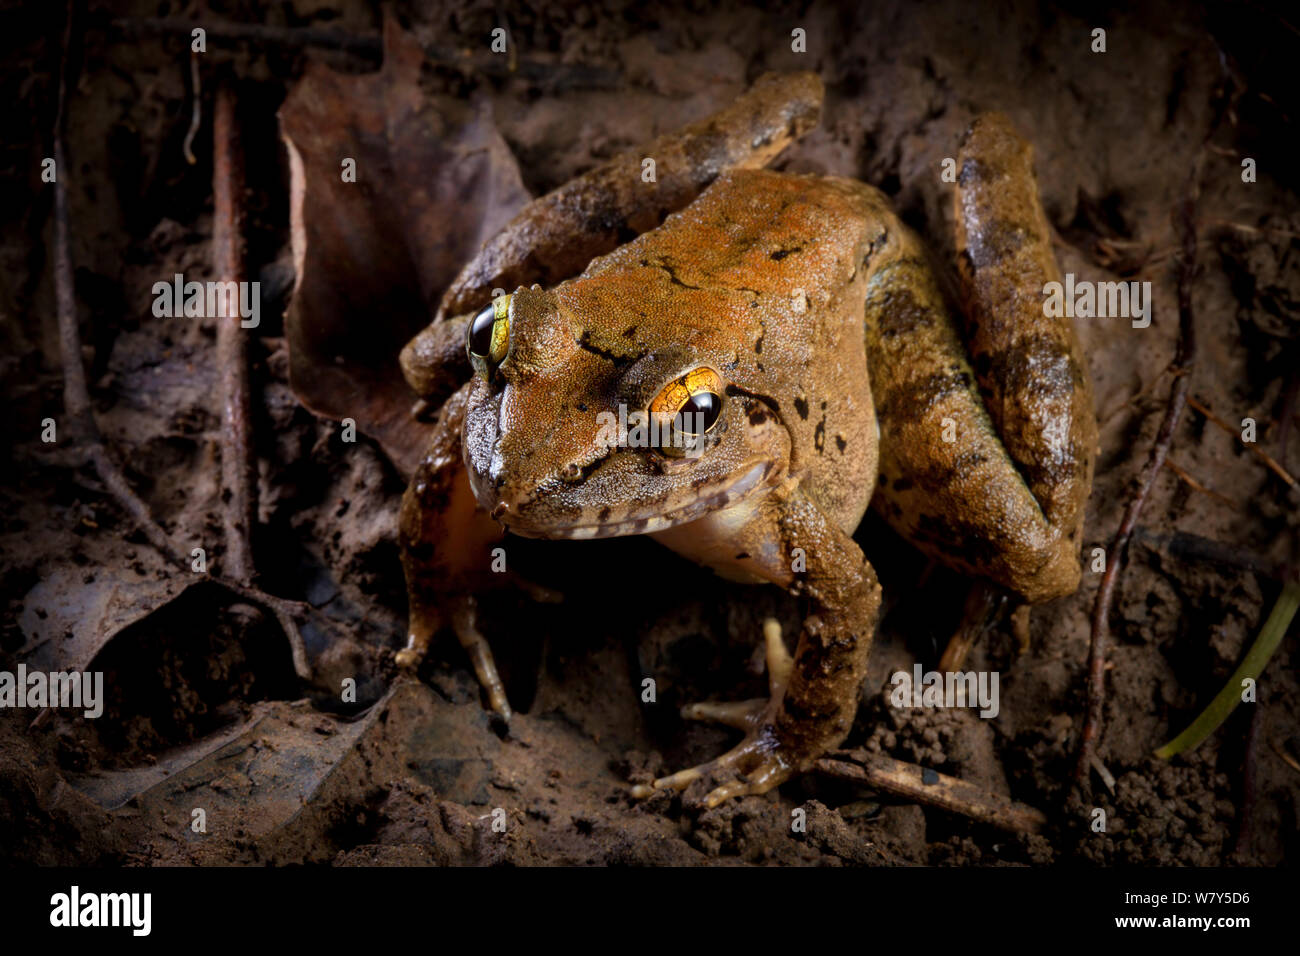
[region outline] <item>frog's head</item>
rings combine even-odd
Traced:
[[[671,321],[630,307],[630,298],[600,285],[581,295],[568,283],[555,290],[522,289],[499,299],[470,322],[467,346],[476,373],[464,424],[464,448],[471,484],[479,503],[512,532],[531,537],[588,538],[653,532],[687,522],[766,491],[784,477],[791,438],[763,399],[729,383],[726,371],[736,352],[719,328]]]

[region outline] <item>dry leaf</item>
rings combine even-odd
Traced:
[[[290,357],[290,381],[300,400],[313,411],[336,419],[354,418],[360,430],[377,439],[402,473],[410,474],[423,451],[428,427],[409,415],[414,398],[396,363],[401,346],[431,319],[440,296],[465,262],[529,200],[515,161],[496,129],[486,96],[467,103],[422,91],[419,81],[425,58],[420,45],[389,19],[384,28],[385,60],[379,73],[342,75],[318,64],[311,66],[280,108],[280,121],[291,164],[291,226],[297,283],[286,326]],[[344,161],[355,161],[355,182],[344,182]]]

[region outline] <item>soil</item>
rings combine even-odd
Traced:
[[[515,567],[564,594],[556,605],[505,592],[484,603],[484,624],[517,711],[508,728],[489,715],[457,642],[441,641],[415,678],[395,669],[407,612],[394,528],[403,480],[375,442],[340,442],[338,424],[307,412],[289,385],[282,315],[292,290],[286,161],[275,113],[312,58],[351,74],[375,69],[373,58],[259,42],[211,47],[192,166],[182,155],[192,102],[187,41],[122,32],[114,17],[196,16],[196,4],[90,2],[66,127],[73,259],[86,365],[98,424],[158,522],[221,566],[220,415],[213,321],[154,318],[151,285],[178,272],[206,276],[212,253],[212,77],[223,70],[237,89],[248,173],[248,272],[263,283],[263,321],[252,346],[259,516],[253,547],[262,589],[320,609],[303,632],[314,676],[300,680],[275,619],[171,568],[131,523],[72,441],[42,442],[43,419],[64,420],[52,266],[53,189],[41,180],[41,159],[50,156],[64,18],[60,4],[1,5],[4,101],[0,322],[6,456],[0,478],[1,665],[103,671],[104,714],[0,710],[0,862],[49,864],[308,863],[341,865],[596,864],[1288,865],[1300,859],[1300,690],[1294,634],[1284,640],[1258,683],[1258,695],[1196,749],[1164,762],[1151,752],[1183,729],[1227,681],[1269,613],[1298,538],[1297,490],[1260,462],[1261,449],[1295,475],[1295,395],[1300,366],[1300,209],[1295,156],[1300,99],[1291,75],[1300,36],[1271,3],[1113,7],[886,3],[740,5],[583,3],[510,5],[507,26],[522,56],[600,68],[619,78],[613,90],[437,68],[431,81],[446,94],[483,93],[527,189],[537,196],[605,158],[723,106],[765,70],[814,69],[828,86],[822,125],[780,159],[779,168],[853,176],[883,188],[944,263],[952,263],[951,189],[938,175],[975,113],[1001,109],[1036,146],[1038,178],[1063,270],[1085,279],[1151,281],[1155,320],[1143,330],[1115,318],[1077,321],[1096,387],[1101,448],[1083,552],[1108,548],[1165,410],[1178,327],[1176,210],[1200,154],[1194,397],[1228,423],[1257,422],[1253,448],[1189,408],[1145,507],[1115,599],[1101,766],[1078,793],[1069,786],[1083,722],[1090,614],[1101,575],[1088,564],[1079,593],[1033,610],[1024,650],[1005,619],[975,646],[967,667],[1001,673],[1000,714],[891,707],[889,675],[936,662],[959,621],[969,582],[932,566],[870,515],[855,536],[879,572],[888,599],[857,721],[847,744],[931,768],[1042,809],[1049,821],[1040,835],[1011,835],[953,814],[810,773],[766,794],[703,810],[699,790],[632,801],[626,783],[709,759],[733,743],[734,733],[678,718],[683,702],[758,696],[766,690],[757,649],[766,615],[797,633],[801,606],[776,590],[728,584],[639,538],[586,543],[511,541]],[[293,0],[273,5],[222,3],[220,20],[380,34],[381,11],[359,0]],[[485,52],[497,22],[494,3],[399,3],[396,16],[425,45]],[[1169,539],[1176,532],[1220,543],[1235,559],[1210,561]],[[806,30],[807,53],[790,51],[794,28]],[[1216,127],[1225,80],[1236,95]],[[1106,53],[1091,51],[1095,27],[1106,29]],[[654,677],[658,699],[642,702],[643,678]],[[1255,159],[1257,180],[1243,182],[1242,159]],[[791,832],[793,810],[805,810],[806,831]]]

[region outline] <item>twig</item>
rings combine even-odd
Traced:
[[[1298,396],[1300,396],[1300,367],[1293,366],[1292,371],[1289,376],[1281,398],[1281,412],[1278,418],[1279,428],[1277,435],[1277,456],[1281,463],[1285,464],[1287,457],[1288,439]]]
[[[1215,498],[1223,502],[1232,508],[1236,509],[1240,506],[1227,496],[1206,486],[1180,466],[1176,464],[1172,458],[1165,458],[1165,467],[1169,468],[1176,476],[1194,490]]]
[[[1114,794],[1116,783],[1115,779],[1096,754],[1094,753],[1092,760],[1092,767],[1097,772],[1103,783],[1112,794]]]
[[[241,327],[240,310],[234,296],[228,296],[221,300],[231,313],[217,316],[217,358],[221,376],[223,421],[221,454],[227,573],[240,583],[249,584],[256,574],[250,538],[256,517],[256,475],[251,449],[251,436],[247,331]],[[214,187],[213,270],[219,282],[240,284],[244,281],[243,195],[244,181],[243,158],[233,94],[226,84],[217,89],[214,119]]]
[[[192,151],[192,144],[201,124],[201,106],[202,100],[200,71],[198,54],[192,51],[190,55],[190,60],[192,104],[191,121],[183,142],[183,154],[188,164],[195,165],[197,160]]]
[[[53,133],[56,176],[54,186],[54,277],[61,360],[64,380],[63,401],[71,439],[80,445],[108,492],[152,545],[184,573],[193,573],[186,555],[155,520],[146,504],[131,487],[120,466],[109,451],[93,415],[83,363],[81,338],[77,317],[70,238],[70,224],[66,180],[71,168],[67,163],[63,137],[76,0],[69,0],[59,81],[57,110]],[[240,582],[210,575],[209,580],[249,602],[270,611],[280,624],[291,649],[296,672],[305,679],[311,676],[305,645],[294,617],[308,615],[312,608],[274,596]]]
[[[1137,490],[1126,509],[1119,527],[1108,550],[1108,563],[1098,590],[1092,614],[1087,696],[1088,703],[1075,772],[1076,782],[1085,781],[1091,768],[1104,717],[1106,664],[1109,645],[1109,615],[1119,574],[1124,565],[1126,548],[1146,500],[1166,460],[1187,399],[1190,371],[1195,357],[1196,345],[1192,290],[1197,264],[1196,206],[1199,195],[1199,179],[1204,152],[1198,151],[1190,173],[1179,216],[1182,235],[1182,251],[1178,281],[1179,333],[1172,367],[1175,373],[1168,404],[1154,444],[1139,478]]]
[[[243,585],[225,578],[209,575],[208,580],[247,602],[270,612],[277,620],[289,644],[295,671],[301,679],[308,680],[312,675],[304,640],[298,625],[298,618],[316,617],[319,623],[324,616],[310,604],[280,598],[255,587]]]
[[[82,344],[77,315],[71,251],[67,183],[71,170],[66,154],[63,131],[66,115],[68,74],[72,67],[69,61],[74,29],[75,1],[69,0],[58,89],[58,104],[53,134],[55,166],[54,199],[54,277],[61,360],[64,380],[63,405],[69,421],[67,430],[73,441],[80,444],[103,484],[149,541],[183,569],[187,564],[179,549],[173,546],[166,533],[153,519],[147,506],[131,488],[118,464],[106,448],[92,411],[82,355]]]
[[[963,610],[963,616],[957,630],[951,637],[939,661],[938,670],[945,673],[962,670],[966,657],[982,636],[992,628],[1006,600],[1006,592],[992,585],[976,580],[971,585]]]
[[[195,29],[203,29],[208,39],[226,43],[246,42],[292,49],[320,48],[336,50],[373,60],[382,59],[384,42],[379,34],[356,34],[334,29],[311,27],[282,27],[227,22],[145,17],[114,19],[113,27],[127,34],[169,34],[190,36]],[[531,58],[517,58],[489,53],[475,55],[467,51],[424,44],[425,55],[432,61],[473,70],[493,78],[519,77],[553,91],[572,89],[618,89],[622,84],[622,76],[615,70],[582,64],[571,64]]]
[[[1253,828],[1253,820],[1257,797],[1258,740],[1262,723],[1262,700],[1256,703],[1248,726],[1244,748],[1242,770],[1242,791],[1238,830],[1233,849],[1233,856],[1241,860],[1249,854]]]
[[[1276,461],[1254,443],[1249,443],[1242,441],[1240,432],[1230,424],[1218,416],[1205,405],[1192,396],[1188,396],[1187,404],[1235,438],[1241,445],[1261,459],[1266,466],[1281,478],[1292,488],[1297,487],[1297,481]]]
[[[1282,569],[1267,557],[1246,549],[1180,530],[1165,535],[1140,526],[1135,528],[1133,536],[1136,541],[1152,549],[1180,559],[1210,562],[1248,570],[1266,577],[1275,578],[1282,576]]]
[[[1210,219],[1205,222],[1209,225],[1219,226],[1250,233],[1275,235],[1291,239],[1300,238],[1300,233],[1294,231],[1255,226],[1223,219]]]
[[[1149,382],[1143,385],[1133,394],[1111,411],[1103,415],[1099,415],[1098,420],[1099,425],[1104,425],[1125,409],[1133,405],[1155,387],[1171,369],[1165,367]]]
[[[1036,808],[987,791],[951,776],[860,749],[831,752],[814,764],[814,769],[819,773],[860,784],[962,815],[1007,831],[1029,833],[1041,832],[1047,821],[1046,816]]]
[[[1300,763],[1280,744],[1276,738],[1270,740],[1270,746],[1279,757],[1280,759],[1294,770],[1300,773]]]

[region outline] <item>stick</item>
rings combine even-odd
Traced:
[[[1281,401],[1281,413],[1279,417],[1279,430],[1277,436],[1277,457],[1284,464],[1287,459],[1287,448],[1292,418],[1295,410],[1297,399],[1300,394],[1300,368],[1293,368],[1284,391]]]
[[[115,18],[113,27],[129,35],[154,34],[191,36],[195,29],[203,29],[208,39],[226,43],[243,42],[294,49],[319,48],[336,50],[372,60],[382,60],[383,44],[380,34],[355,34],[333,29],[310,27],[281,27],[213,21],[201,21],[167,17],[155,18]],[[489,77],[500,78],[519,77],[553,91],[572,89],[618,89],[622,84],[621,73],[607,68],[547,61],[533,58],[515,58],[513,42],[506,57],[490,53],[477,55],[443,47],[424,45],[425,54],[431,61],[475,70]]]
[[[1088,703],[1075,772],[1076,782],[1085,780],[1091,768],[1104,718],[1106,661],[1109,644],[1109,615],[1118,578],[1123,567],[1126,549],[1147,497],[1167,459],[1175,431],[1185,408],[1189,386],[1189,373],[1195,358],[1196,346],[1192,290],[1197,264],[1196,206],[1199,195],[1199,177],[1204,154],[1201,149],[1194,160],[1180,211],[1182,250],[1178,282],[1179,332],[1172,368],[1175,374],[1169,401],[1155,442],[1139,478],[1137,490],[1127,507],[1107,553],[1109,558],[1095,601],[1092,615],[1087,694]]]
[[[1297,480],[1289,474],[1286,469],[1254,443],[1249,443],[1242,441],[1239,430],[1221,418],[1193,396],[1188,396],[1187,404],[1232,436],[1249,451],[1261,459],[1266,466],[1281,478],[1292,488],[1297,488]]]
[[[1253,709],[1245,740],[1242,767],[1242,791],[1237,834],[1234,842],[1232,854],[1240,862],[1244,862],[1250,851],[1253,832],[1253,820],[1257,797],[1257,759],[1259,734],[1262,723],[1262,701],[1258,701]]]
[[[249,584],[256,574],[250,539],[256,516],[256,474],[251,449],[251,436],[247,331],[242,327],[238,306],[227,297],[222,304],[231,307],[230,314],[217,316],[217,358],[221,376],[223,429],[221,451],[222,483],[225,490],[223,515],[228,566],[227,573],[241,584]],[[244,182],[243,160],[233,94],[224,83],[217,91],[214,120],[214,206],[213,271],[218,281],[240,283],[244,280],[243,194]]]
[[[190,124],[183,142],[183,154],[188,164],[192,165],[196,164],[197,160],[192,151],[192,145],[201,125],[201,106],[202,102],[201,81],[198,54],[191,52],[190,59],[192,107]]]
[[[1249,570],[1262,576],[1274,578],[1282,576],[1282,568],[1268,558],[1256,552],[1183,531],[1176,531],[1166,534],[1153,531],[1145,527],[1140,526],[1134,529],[1134,540],[1154,550],[1182,560],[1204,561]]]
[[[989,792],[952,776],[859,749],[830,752],[814,764],[814,769],[822,774],[864,785],[902,797],[963,815],[1006,831],[1038,834],[1047,823],[1046,815],[1035,808]]]
[[[1164,465],[1169,469],[1181,480],[1194,490],[1219,500],[1234,509],[1240,509],[1239,505],[1229,497],[1205,485],[1180,466],[1170,457],[1165,460]]]
[[[187,556],[155,521],[147,505],[131,487],[122,470],[106,446],[93,415],[81,352],[82,348],[77,316],[70,243],[70,218],[68,208],[66,180],[69,171],[63,139],[63,127],[66,114],[67,81],[74,26],[75,0],[69,0],[60,73],[57,110],[53,133],[56,176],[54,203],[54,276],[61,362],[64,380],[63,402],[68,421],[67,432],[80,444],[107,491],[149,541],[165,557],[187,574],[192,572]],[[296,672],[306,680],[311,676],[305,644],[294,618],[307,615],[314,609],[270,595],[256,588],[215,575],[207,575],[209,580],[243,599],[271,612],[280,624],[289,643]]]
[[[67,192],[67,178],[71,172],[65,149],[63,131],[66,115],[68,77],[75,16],[75,1],[69,0],[59,78],[57,110],[53,133],[56,174],[54,188],[54,278],[61,361],[64,381],[63,402],[68,421],[67,430],[75,443],[82,444],[102,483],[152,545],[183,568],[186,562],[165,532],[153,519],[147,506],[132,489],[120,467],[106,447],[92,412],[82,355],[82,344],[78,322],[70,245],[70,221]]]

